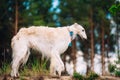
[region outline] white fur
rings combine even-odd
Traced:
[[[55,55],[57,54],[53,55],[52,54],[51,59],[50,72],[50,74],[55,75],[56,75],[56,70],[58,74],[60,76],[61,76],[61,72],[64,71],[65,67],[64,69],[64,65],[60,57],[60,55]]]
[[[64,65],[60,57],[60,54],[64,52],[68,47],[68,46],[72,39],[74,39],[77,33],[81,38],[83,38],[87,39],[87,37],[84,28],[80,25],[76,23],[72,25],[67,27],[52,28],[41,26],[34,26],[27,28],[21,28],[19,32],[13,37],[11,44],[12,49],[13,53],[12,58],[13,58],[12,65],[11,77],[12,76],[16,77],[19,76],[18,71],[20,64],[25,64],[27,61],[30,54],[30,50],[28,49],[32,48],[41,52],[43,56],[49,57],[51,62],[50,65],[50,73],[55,73],[55,71],[58,71],[58,74],[61,75],[61,71],[65,70],[64,69]],[[74,32],[73,33],[73,36],[71,40],[70,31]]]

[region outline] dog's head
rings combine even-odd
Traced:
[[[84,28],[80,25],[76,23],[75,22],[72,26],[74,27],[74,29],[79,36],[83,39],[87,39],[87,36]]]

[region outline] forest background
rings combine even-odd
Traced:
[[[75,1],[67,0],[18,0],[1,0],[0,5],[0,56],[0,75],[5,74],[10,72],[11,57],[12,53],[10,44],[11,42],[12,37],[17,33],[20,28],[25,27],[29,27],[33,25],[37,26],[41,26],[41,25],[45,26],[54,27],[58,27],[67,26],[71,25],[76,22],[80,24],[85,28],[88,38],[87,40],[81,40],[79,36],[72,42],[72,46],[69,46],[68,50],[61,56],[65,63],[65,58],[68,53],[71,58],[69,59],[72,60],[74,65],[76,62],[76,55],[77,51],[81,50],[84,54],[84,58],[87,63],[89,59],[90,60],[91,60],[90,64],[90,68],[88,65],[88,71],[94,71],[94,58],[95,54],[100,54],[101,56],[102,70],[102,75],[105,75],[105,57],[109,58],[110,53],[114,54],[112,55],[117,54],[118,61],[119,63],[120,55],[120,1],[118,0],[108,0],[110,1],[104,0],[73,0]],[[31,68],[32,67],[36,68],[40,67],[45,69],[46,70],[47,69],[46,65],[47,65],[46,61],[41,61],[41,57],[36,54],[31,56],[27,64],[27,67]],[[37,57],[37,60],[34,60],[33,56]],[[39,52],[32,51],[32,53],[37,53]],[[34,64],[30,64],[31,61]],[[37,63],[34,62],[39,62]]]

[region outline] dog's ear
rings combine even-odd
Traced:
[[[70,30],[72,31],[76,31],[77,30],[77,26],[80,25],[78,23],[74,23],[73,25],[72,23]]]
[[[76,29],[79,24],[78,23],[74,23],[73,25]]]
[[[75,29],[76,28],[77,29],[79,25],[78,23],[74,23],[73,25]]]
[[[74,23],[74,26],[77,26],[78,24],[79,23]]]

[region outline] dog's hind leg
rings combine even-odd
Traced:
[[[30,54],[30,50],[28,49],[26,54],[22,61],[22,65],[23,67],[25,63],[26,64],[28,60]]]
[[[20,57],[17,57],[13,58],[12,64],[12,68],[11,75],[13,77],[19,77],[18,69],[20,65],[20,62],[21,58]]]
[[[11,76],[14,77],[19,77],[19,72],[18,74],[19,67],[20,65],[25,63],[27,61],[28,57],[27,55],[27,58],[25,57],[27,53],[27,49],[28,51],[27,46],[22,46],[24,47],[19,49],[19,51],[15,46],[13,49],[13,54],[12,67]],[[24,59],[25,58],[27,59]],[[25,60],[25,61],[24,62],[24,60]]]

